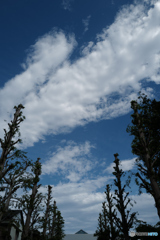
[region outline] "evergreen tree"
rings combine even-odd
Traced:
[[[132,153],[138,156],[137,160],[136,160],[138,168],[138,172],[136,174],[136,184],[139,185],[139,195],[142,191],[141,190],[143,187],[146,191],[146,192],[151,194],[155,200],[155,204],[159,218],[160,218],[160,110],[159,112],[160,106],[160,100],[158,103],[155,99],[151,101],[146,95],[140,93],[140,95],[138,98],[141,102],[135,101],[131,101],[131,107],[135,112],[131,115],[132,119],[132,126],[128,126],[126,130],[129,134],[134,136],[132,143]]]

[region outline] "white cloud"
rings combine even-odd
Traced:
[[[88,31],[89,23],[91,16],[90,14],[87,18],[82,20],[83,23],[85,28],[84,31],[84,32]]]
[[[95,148],[88,142],[87,141],[83,144],[78,145],[72,141],[71,141],[67,143],[65,147],[58,147],[57,149],[52,155],[49,160],[43,163],[42,166],[42,174],[51,174],[58,173],[58,174],[62,173],[65,178],[70,180],[72,182],[76,182],[80,180],[88,172],[94,167],[94,163],[89,160],[89,159],[91,148]]]
[[[127,171],[132,170],[134,167],[135,166],[135,162],[136,158],[132,158],[134,159],[127,160],[129,159],[120,161],[120,167],[124,172]],[[107,173],[112,173],[114,170],[115,163],[111,163],[110,166],[105,169],[105,171],[109,172]]]
[[[157,209],[154,207],[155,203],[153,198],[150,194],[144,193],[140,194],[142,195],[130,195],[130,198],[134,199],[132,200],[137,202],[134,205],[134,211],[139,213],[138,218],[140,220],[147,222],[149,224],[156,224],[159,220],[157,212]]]
[[[78,183],[68,183],[64,184],[59,183],[57,186],[51,185],[53,188],[53,194],[52,192],[53,199],[55,199],[65,221],[65,229],[67,229],[67,233],[73,233],[79,230],[79,226],[85,226],[88,233],[93,233],[93,227],[97,228],[97,223],[96,219],[98,219],[98,215],[101,210],[102,203],[105,198],[105,194],[98,191],[99,188],[104,187],[109,177],[100,177],[94,180],[82,181]],[[47,188],[41,186],[40,191],[46,194]]]
[[[21,74],[17,75],[5,84],[4,88],[0,89],[0,99],[1,103],[0,110],[0,121],[2,129],[7,126],[3,119],[9,120],[11,118],[6,112],[13,112],[12,107],[20,103],[25,105],[24,114],[27,117],[21,127],[22,138],[24,143],[23,147],[33,146],[33,144],[41,139],[45,142],[45,135],[50,134],[56,134],[69,131],[79,125],[83,125],[91,121],[97,121],[101,119],[108,119],[127,113],[131,110],[130,105],[130,101],[137,98],[137,92],[143,88],[141,80],[146,78],[160,84],[160,75],[158,74],[160,62],[160,30],[159,25],[160,3],[155,1],[154,7],[148,9],[142,4],[129,5],[123,8],[118,14],[113,24],[104,30],[102,35],[97,36],[97,43],[88,45],[83,52],[84,55],[76,61],[70,63],[69,58],[76,45],[74,36],[67,37],[61,32],[52,32],[37,40],[36,44],[32,46],[32,50],[26,61],[23,65],[25,69]],[[119,100],[113,100],[114,94],[119,94]],[[151,93],[146,91],[150,98]],[[1,130],[0,135],[4,135]]]
[[[75,0],[62,0],[62,5],[65,10],[67,10],[71,11],[71,2]]]
[[[88,233],[94,233],[98,225],[98,218],[99,214],[102,210],[102,202],[106,201],[104,192],[101,192],[98,190],[104,187],[104,191],[106,184],[110,183],[111,177],[104,177],[97,177],[96,179],[90,180],[81,181],[78,183],[74,182],[64,183],[60,183],[56,185],[52,184],[52,180],[50,180],[50,184],[52,187],[52,194],[53,200],[56,200],[57,205],[65,221],[65,229],[68,230],[64,233],[74,233],[79,230],[79,227],[86,229]],[[141,195],[133,195],[130,193],[128,197],[132,199],[133,207],[131,212],[136,212],[137,210],[139,214],[138,217],[139,220],[145,221],[150,224],[155,224],[159,221],[156,208],[154,206],[154,201],[153,197],[146,193],[142,193]],[[47,186],[43,186],[40,187],[39,191],[46,195],[47,192]],[[22,190],[20,188],[17,193],[19,198],[23,194]],[[114,187],[111,192],[114,196]],[[133,202],[136,201],[136,204]]]
[[[65,229],[67,229],[67,233],[73,233],[79,230],[79,227],[86,229],[88,233],[94,233],[98,225],[98,220],[99,214],[102,210],[102,204],[105,200],[105,193],[99,192],[99,188],[105,187],[108,182],[109,178],[105,177],[101,177],[94,180],[89,180],[84,182],[76,183],[71,183],[61,184],[60,182],[57,186],[52,185],[53,189],[53,194],[52,192],[53,199],[55,199],[65,221]],[[131,212],[139,211],[138,219],[144,221],[150,224],[154,224],[158,221],[158,217],[154,203],[153,197],[146,193],[140,195],[129,195],[129,198],[133,199],[132,203],[134,204]],[[46,194],[47,189],[41,186],[40,191]],[[136,201],[136,204],[133,203]],[[115,192],[111,192],[112,194]]]

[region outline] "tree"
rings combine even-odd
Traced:
[[[55,229],[54,238],[52,239],[57,240],[62,240],[64,237],[65,236],[63,228],[64,228],[64,220],[62,216],[61,217],[61,212],[58,210],[56,214],[57,215],[56,218],[56,222]]]
[[[49,184],[48,186],[48,192],[46,205],[46,209],[45,214],[41,221],[42,222],[43,232],[43,236],[45,239],[46,235],[46,231],[49,224],[50,213],[51,207],[51,202],[52,196],[51,198],[52,188]]]
[[[5,195],[2,197],[1,195],[1,213],[8,211],[9,206],[11,202],[11,199],[15,197],[16,192],[21,186],[25,180],[27,175],[27,177],[29,177],[29,173],[27,174],[26,169],[30,166],[31,166],[31,161],[29,161],[27,160],[25,155],[22,155],[18,157],[20,158],[21,156],[21,163],[20,161],[16,161],[15,167],[5,176],[4,175],[3,187],[5,190]],[[7,186],[4,186],[5,185]]]
[[[57,240],[61,240],[64,236],[64,221],[60,211],[57,209],[56,202],[52,205],[51,202],[51,185],[48,186],[48,193],[47,206],[44,218],[43,235],[39,232],[37,224],[41,221],[40,212],[44,206],[41,204],[45,197],[37,191],[42,184],[38,184],[40,180],[41,170],[41,163],[39,162],[40,158],[33,164],[26,156],[26,152],[17,149],[14,145],[23,141],[19,138],[15,141],[16,133],[20,138],[20,133],[19,129],[20,123],[26,118],[22,114],[23,105],[19,103],[18,107],[14,106],[15,112],[14,117],[10,124],[8,122],[9,130],[4,129],[4,139],[0,139],[1,148],[2,148],[0,159],[0,191],[5,191],[4,196],[0,196],[0,222],[3,215],[3,213],[8,211],[10,205],[14,203],[14,200],[16,200],[16,207],[21,208],[26,217],[22,235],[22,240],[43,239],[43,236],[47,237],[46,234],[46,225],[48,228],[48,234],[50,234],[51,239]],[[17,197],[17,190],[21,187],[26,192],[21,197]],[[32,166],[31,173],[26,172],[27,168]],[[28,194],[30,190],[31,194]]]
[[[131,107],[135,112],[131,115],[132,119],[132,126],[128,126],[126,130],[129,134],[134,136],[131,147],[132,147],[132,153],[137,155],[138,157],[136,161],[138,168],[138,172],[135,174],[137,178],[135,180],[137,185],[139,185],[139,195],[142,191],[141,190],[143,187],[146,191],[146,192],[151,194],[155,201],[155,207],[157,208],[157,212],[160,219],[160,110],[159,112],[160,106],[160,100],[158,103],[155,99],[151,101],[151,100],[147,98],[147,95],[140,93],[138,99],[140,99],[140,102],[135,101],[131,101]]]
[[[115,222],[114,218],[116,209],[114,207],[113,200],[113,196],[110,192],[111,188],[108,183],[106,186],[106,191],[105,191],[107,202],[106,207],[107,205],[108,211],[106,211],[106,214],[110,228],[110,238],[111,240],[115,240],[118,235],[118,232],[120,231],[117,231],[114,223]]]
[[[139,220],[137,222],[137,226],[135,227],[135,231],[133,232],[140,233],[142,232],[145,233],[143,232],[148,233],[153,233],[153,232],[158,234],[159,237],[160,231],[160,222],[157,222],[157,224],[153,226],[149,224],[146,223],[146,222]],[[143,240],[148,240],[149,238],[149,236],[142,236],[134,235],[136,236],[132,237],[133,240],[137,239],[138,240],[140,237]],[[157,239],[157,236],[153,236],[150,238],[154,239],[152,240]]]
[[[123,232],[125,240],[129,240],[130,239],[128,234],[129,230],[133,227],[133,225],[136,221],[136,212],[133,212],[129,217],[129,214],[131,210],[132,209],[128,210],[127,209],[129,202],[132,207],[133,205],[130,201],[132,200],[129,197],[128,199],[129,192],[125,193],[125,189],[128,184],[129,187],[130,179],[128,179],[126,184],[122,187],[121,177],[124,176],[124,172],[119,168],[120,162],[118,158],[118,154],[114,154],[115,159],[114,161],[115,165],[113,175],[115,175],[116,179],[114,179],[114,183],[117,188],[115,191],[115,195],[113,198],[115,199],[116,203],[116,208],[119,212],[121,217],[121,219],[114,215],[115,222],[120,231]]]
[[[41,193],[38,193],[38,188],[42,185],[40,184],[38,185],[39,180],[40,180],[39,176],[41,175],[41,163],[39,162],[40,158],[37,158],[37,160],[34,165],[32,169],[33,174],[34,172],[34,177],[31,179],[26,179],[23,186],[26,189],[31,189],[31,194],[24,194],[21,198],[17,198],[17,199],[19,202],[18,208],[22,208],[22,209],[26,216],[26,218],[22,235],[22,239],[25,240],[28,238],[29,232],[31,232],[33,229],[34,224],[39,220],[39,217],[40,205],[44,197],[43,196]]]
[[[95,231],[94,236],[97,236],[97,240],[105,240],[109,239],[110,235],[110,231],[108,226],[106,225],[108,224],[105,224],[107,219],[106,218],[105,212],[106,212],[105,208],[105,204],[103,202],[102,205],[103,213],[99,213],[98,224],[98,226],[96,232]]]
[[[16,158],[23,158],[27,157],[25,155],[26,153],[16,149],[15,145],[22,142],[23,141],[19,138],[17,139],[19,140],[13,140],[18,132],[18,137],[21,137],[20,136],[19,127],[20,123],[26,118],[22,116],[22,112],[21,109],[24,109],[23,105],[19,103],[18,107],[14,106],[15,111],[13,121],[10,122],[12,123],[8,123],[9,128],[8,133],[6,129],[4,129],[5,134],[4,135],[4,139],[0,139],[1,148],[2,150],[0,158],[0,191],[4,191],[5,189],[4,184],[10,184],[10,187],[9,192],[6,192],[4,199],[1,195],[0,200],[0,221],[1,221],[4,211],[7,210],[12,194],[16,191],[17,185],[16,187],[11,183],[11,179],[7,178],[7,174],[19,165],[19,161],[12,161]]]
[[[15,105],[14,109],[16,110],[14,116],[13,121],[10,122],[12,123],[8,123],[9,129],[8,133],[6,129],[4,129],[5,135],[4,134],[4,139],[3,141],[0,137],[0,140],[2,151],[0,159],[0,182],[4,176],[8,173],[10,169],[14,168],[14,165],[12,164],[8,164],[8,159],[12,158],[15,154],[18,157],[20,150],[16,150],[15,144],[23,142],[22,141],[22,140],[18,138],[19,139],[15,141],[11,140],[15,137],[16,133],[18,133],[18,137],[20,137],[19,126],[22,121],[24,121],[25,117],[26,116],[22,116],[22,112],[21,109],[25,109],[24,108],[22,104],[19,104],[17,108]],[[6,168],[5,166],[6,163]]]
[[[51,206],[50,211],[50,215],[48,231],[49,240],[62,240],[64,237],[65,236],[63,228],[64,228],[64,220],[62,216],[61,217],[61,213],[58,209],[56,205],[56,201],[53,202],[55,203]]]

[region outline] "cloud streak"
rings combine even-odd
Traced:
[[[82,20],[83,23],[85,28],[84,30],[84,34],[87,30],[88,32],[89,27],[89,23],[91,16],[90,14],[87,18]]]
[[[73,233],[79,230],[79,226],[86,229],[88,233],[95,233],[92,231],[97,229],[97,223],[96,219],[98,219],[99,214],[102,210],[102,204],[105,200],[105,194],[99,191],[99,188],[104,187],[105,190],[105,185],[109,182],[109,178],[105,177],[99,177],[95,180],[88,180],[84,182],[78,183],[74,183],[72,182],[64,184],[59,183],[57,186],[51,185],[53,187],[53,191],[52,196],[57,201],[58,207],[61,211],[62,215],[65,220],[65,229],[67,229],[66,234]],[[147,223],[154,224],[158,221],[158,217],[156,212],[156,208],[154,206],[154,202],[153,197],[146,193],[140,195],[128,195],[134,201],[136,201],[132,210],[134,212],[138,211],[139,215],[138,219],[144,221],[147,219]],[[47,188],[41,186],[40,190],[43,194],[47,192]],[[113,194],[115,192],[110,192]]]
[[[54,173],[62,174],[67,179],[72,182],[76,182],[80,180],[81,180],[81,178],[87,174],[87,179],[88,177],[88,172],[91,171],[95,164],[89,160],[89,158],[91,154],[91,148],[95,148],[90,143],[86,141],[84,144],[77,145],[74,141],[70,141],[63,147],[58,147],[57,149],[52,155],[49,160],[46,161],[42,166],[42,174],[56,174]]]
[[[75,0],[62,0],[62,5],[65,11],[66,10],[71,11],[71,2]]]
[[[133,169],[135,165],[135,162],[136,158],[135,158],[128,160],[124,160],[120,161],[120,168],[124,171],[134,170]],[[111,163],[110,166],[105,169],[105,171],[109,172],[107,173],[111,173],[115,170],[114,169],[113,167],[115,167],[115,163]]]

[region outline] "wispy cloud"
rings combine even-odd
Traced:
[[[128,171],[133,169],[135,165],[135,162],[136,158],[132,158],[134,159],[127,160],[129,159],[120,161],[120,168],[124,171]],[[114,170],[115,163],[111,163],[110,166],[105,169],[105,171],[109,172],[107,173],[112,173]]]
[[[73,0],[62,0],[62,5],[65,10],[71,11],[72,10],[71,6],[71,2],[75,1]]]
[[[99,191],[99,188],[105,188],[109,178],[105,177],[100,177],[94,180],[88,180],[84,182],[77,183],[71,182],[64,184],[59,183],[57,186],[51,184],[53,188],[53,194],[52,192],[53,199],[57,200],[58,207],[61,211],[62,215],[65,220],[65,227],[67,230],[66,234],[76,232],[79,228],[79,226],[84,226],[88,233],[93,233],[93,229],[97,229],[97,221],[94,220],[98,218],[99,214],[102,210],[102,202],[106,201],[105,194]],[[158,221],[158,217],[154,203],[153,197],[146,193],[139,195],[134,195],[130,194],[129,196],[132,200],[137,202],[132,210],[139,213],[138,219],[146,221],[150,224],[154,224]],[[46,193],[48,189],[43,186],[39,189],[42,193]],[[114,191],[111,193],[114,194]]]
[[[160,2],[156,2],[152,8],[148,9],[142,4],[129,5],[123,8],[119,13],[113,24],[105,29],[97,37],[97,42],[86,46],[81,58],[71,63],[69,59],[76,46],[76,41],[74,35],[70,36],[66,36],[62,31],[58,32],[54,31],[38,39],[36,43],[32,47],[29,55],[24,65],[24,71],[10,80],[5,84],[4,88],[0,89],[0,125],[1,123],[0,136],[4,135],[1,129],[8,127],[4,120],[9,121],[10,117],[7,112],[13,112],[13,106],[21,103],[25,106],[24,115],[28,118],[21,124],[21,130],[23,142],[23,147],[32,146],[41,139],[45,140],[45,135],[71,131],[75,127],[80,125],[82,126],[91,121],[98,121],[102,119],[110,119],[130,112],[130,101],[137,98],[137,92],[143,89],[142,79],[151,80],[158,84],[160,83],[159,65],[160,59],[160,30],[159,26]],[[152,93],[151,88],[145,89],[149,98]],[[114,94],[118,94],[118,99],[114,99]]]
[[[111,0],[111,4],[114,5],[115,5],[115,4],[114,0]]]
[[[78,181],[90,171],[91,171],[94,166],[94,163],[89,160],[89,156],[91,155],[91,148],[95,148],[90,143],[86,141],[84,144],[79,144],[79,145],[72,141],[68,141],[64,147],[59,146],[55,152],[52,155],[49,160],[43,163],[42,168],[42,173],[45,174],[56,174],[54,173],[62,174],[64,177],[72,182],[76,182]]]
[[[84,27],[84,32],[88,31],[89,23],[91,16],[90,14],[87,18],[82,20],[83,23],[85,28]]]

